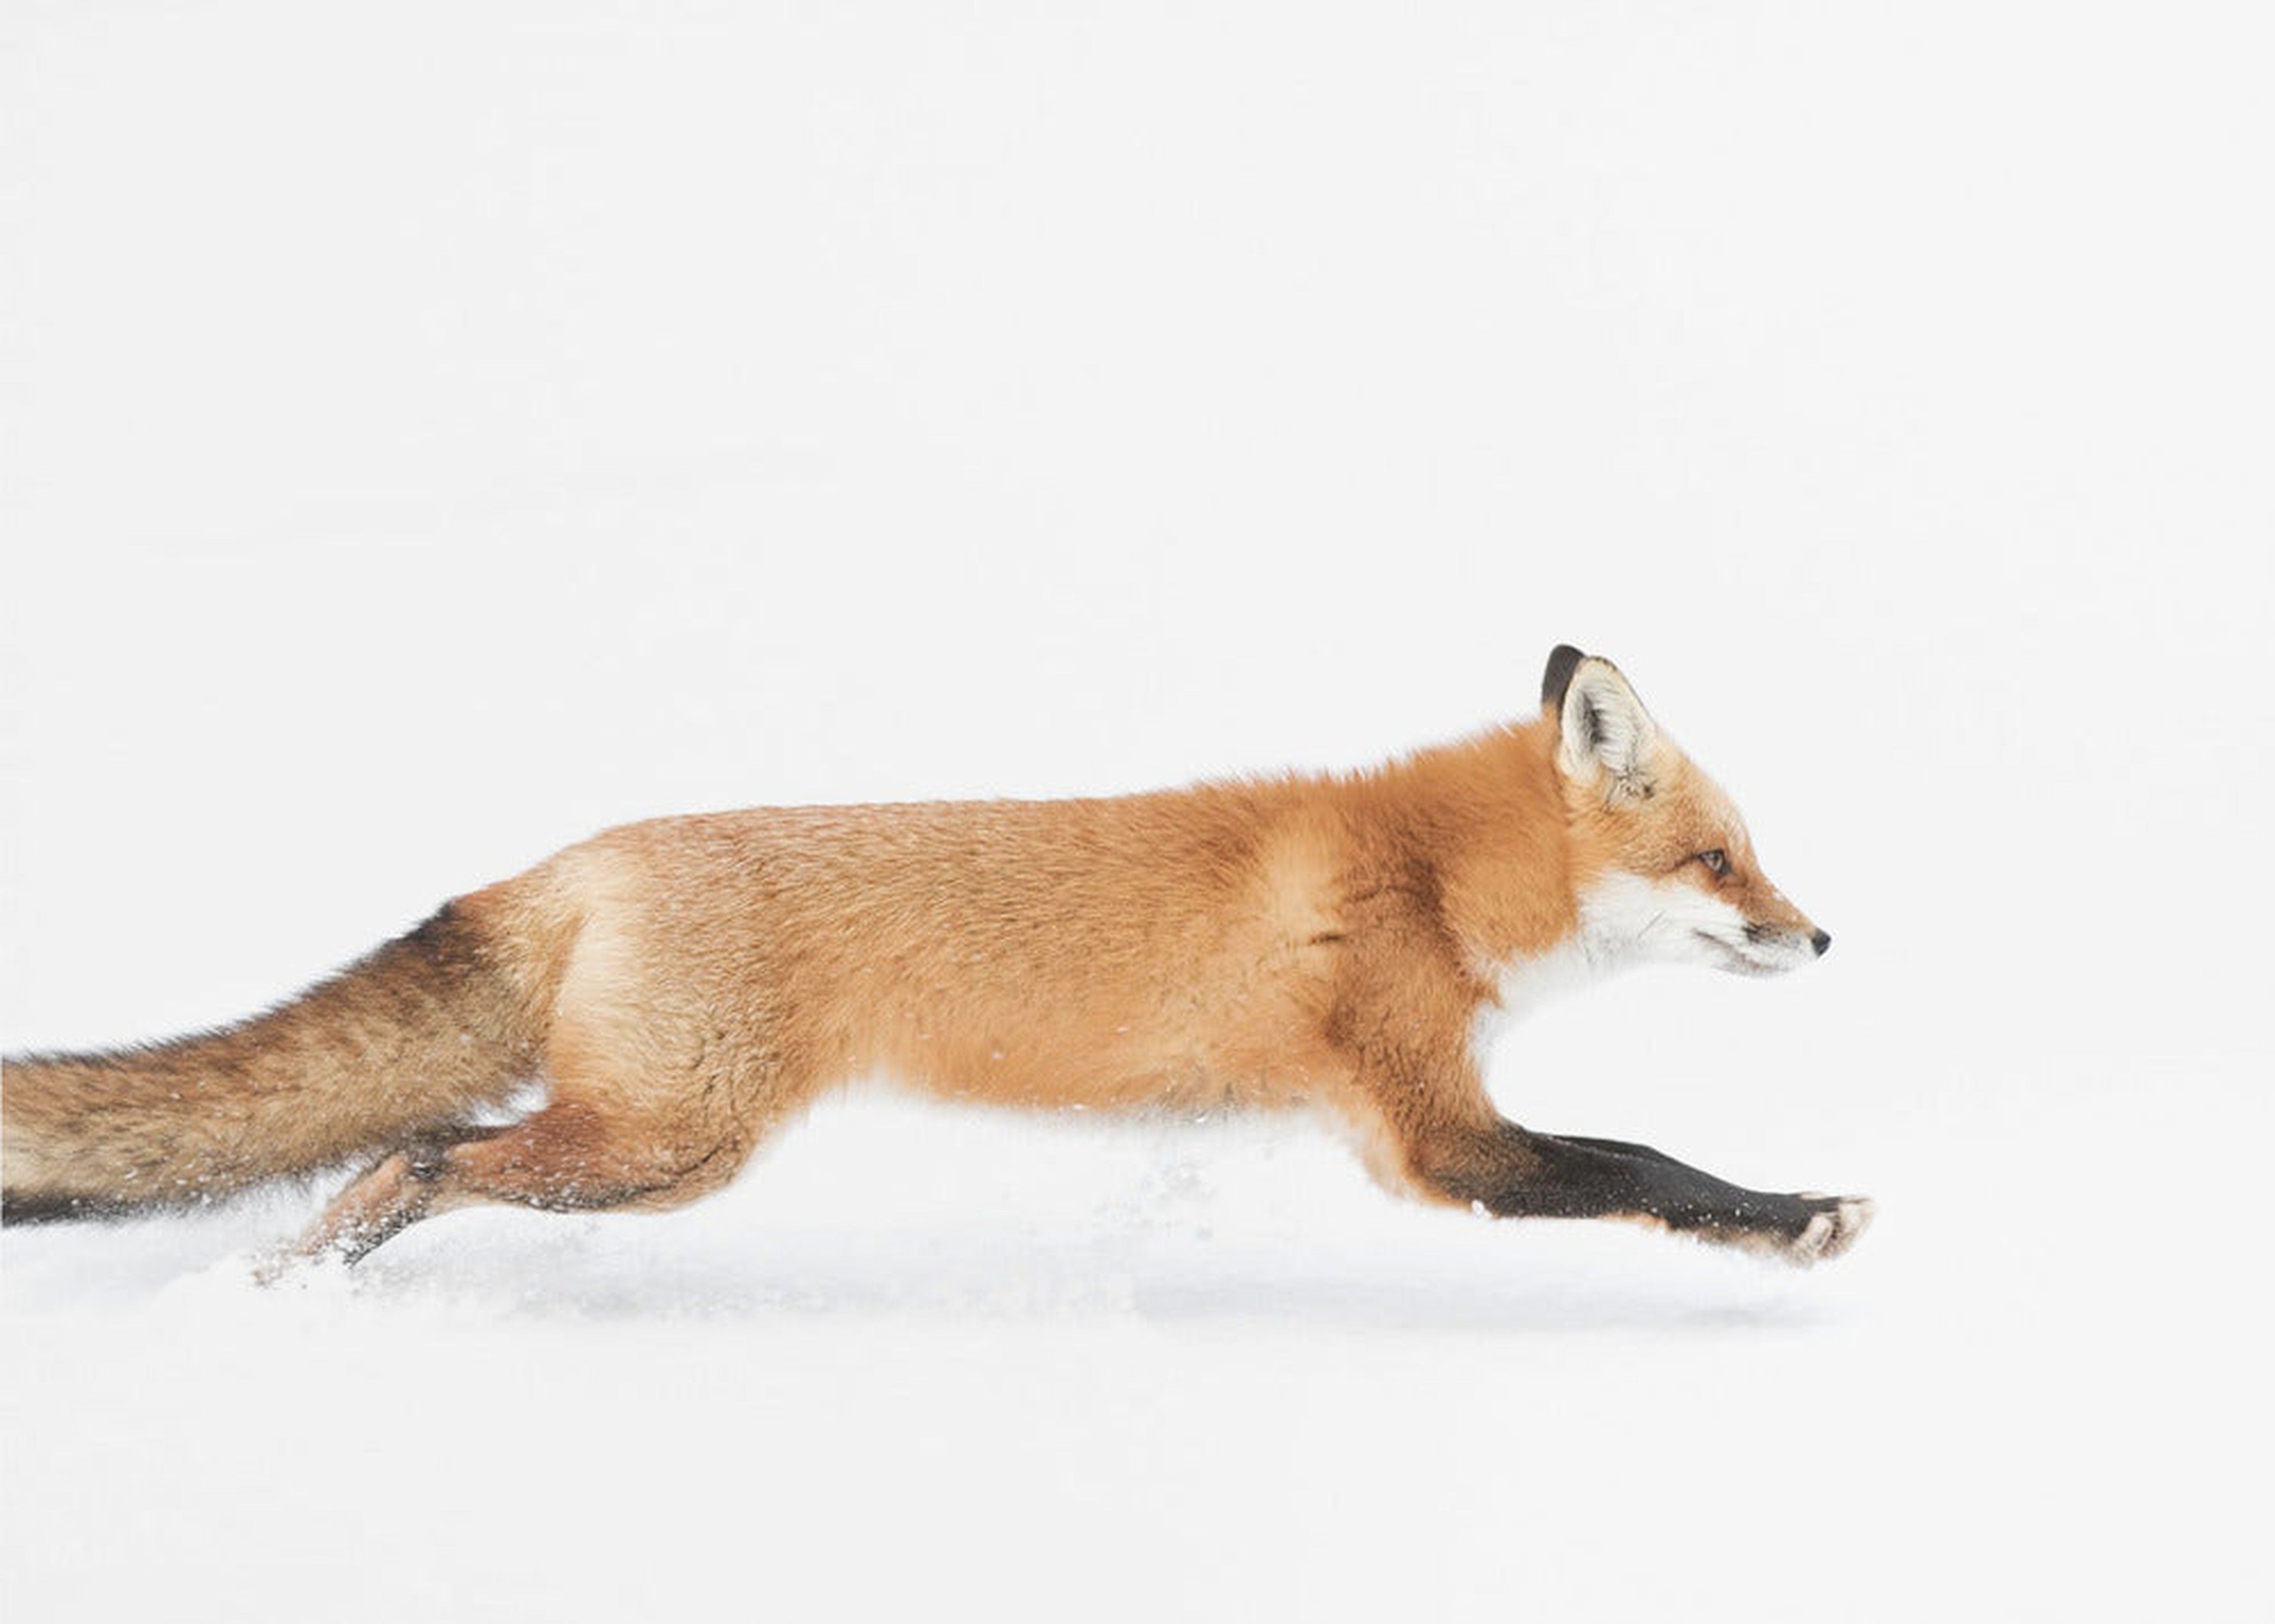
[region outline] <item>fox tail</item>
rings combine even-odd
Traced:
[[[417,1143],[506,1100],[538,1071],[553,977],[510,940],[485,929],[461,901],[282,1006],[223,1030],[110,1053],[30,1055],[0,1061],[0,1221],[12,1223],[198,1206],[251,1189]]]

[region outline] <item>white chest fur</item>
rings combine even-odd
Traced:
[[[1480,1007],[1473,1025],[1473,1052],[1482,1060],[1501,1031],[1545,1001],[1606,978],[1630,965],[1653,960],[1712,962],[1698,939],[1704,929],[1742,940],[1742,918],[1725,903],[1681,881],[1654,881],[1633,875],[1615,874],[1602,879],[1581,895],[1576,930],[1545,953],[1518,956],[1486,967],[1499,998]]]

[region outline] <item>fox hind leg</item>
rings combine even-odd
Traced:
[[[503,1128],[470,1130],[446,1142],[420,1143],[392,1152],[352,1182],[309,1227],[293,1249],[299,1258],[335,1257],[352,1263],[414,1222],[472,1205],[506,1203],[551,1211],[666,1211],[689,1204],[731,1182],[764,1133],[784,1115],[779,1078],[764,1109],[735,1109],[719,1103],[739,1096],[722,1078],[707,1086],[639,1092],[556,1082],[550,1103],[525,1120]]]
[[[567,1103],[550,1106],[513,1127],[441,1145],[393,1152],[350,1184],[305,1233],[294,1250],[302,1257],[332,1256],[351,1263],[419,1220],[472,1205],[507,1203],[558,1212],[617,1210],[664,1211],[687,1204],[725,1185],[746,1160],[750,1146],[731,1136],[657,1138],[650,1123],[616,1121]]]
[[[264,1265],[260,1273],[265,1281],[281,1277],[293,1263],[327,1256],[351,1263],[427,1212],[432,1195],[427,1180],[415,1171],[409,1152],[390,1152],[352,1180],[289,1250]]]

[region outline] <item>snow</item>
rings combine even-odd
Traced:
[[[1772,983],[1667,969],[1569,992],[1508,1029],[1491,1084],[1538,1127],[1644,1140],[1742,1182],[1872,1194],[1880,1216],[1852,1256],[1804,1273],[1614,1226],[1502,1224],[1387,1199],[1327,1131],[1302,1121],[1044,1121],[921,1104],[876,1086],[823,1104],[722,1197],[660,1218],[466,1212],[413,1229],[354,1271],[255,1288],[248,1268],[317,1198],[290,1190],[191,1219],[9,1230],[0,1243],[0,1598],[13,1616],[609,1618],[684,1610],[1024,1617],[2264,1617],[2270,1605],[2266,1269],[2257,1246],[2274,1061],[2264,1018],[2274,668],[2264,638],[2275,242],[2263,208],[2267,24],[2251,7],[1471,8],[926,9],[416,1],[368,14],[220,0],[199,9],[18,5],[0,23],[11,154],[0,218],[0,968],[6,1050],[112,1044],[227,1020],[303,984],[466,890],[624,818],[750,803],[1109,792],[1241,769],[1350,767],[1525,710],[1554,642],[1606,652],[1743,809],[1770,874],[1837,939],[1825,962]]]
[[[460,1215],[405,1236],[359,1274],[264,1292],[245,1284],[232,1256],[277,1232],[277,1213],[9,1239],[9,1569],[26,1610],[112,1613],[154,1595],[186,1616],[374,1615],[425,1603],[466,1617],[578,1616],[726,1602],[850,1613],[953,1610],[971,1597],[1024,1616],[1286,1607],[1343,1618],[1394,1606],[1618,1619],[1682,1607],[1895,1618],[1924,1613],[2242,1615],[2268,1579],[2249,1408],[2267,1351],[2235,1251],[2202,1237],[2247,1232],[2245,1150],[2126,1188],[2125,1208],[2077,1200],[2075,1166],[2122,1167],[2139,1148],[2114,1099],[2052,1123],[2041,1144],[1960,1108],[1939,1114],[1960,1152],[1917,1134],[1870,1157],[1886,1216],[1850,1259],[1807,1275],[1609,1227],[1510,1227],[1383,1203],[1324,1137],[1291,1128],[1039,1126],[868,1099],[825,1113],[714,1205],[660,1220]],[[2175,1120],[2210,1120],[2218,1095],[2171,1101]],[[2128,1208],[2186,1203],[2186,1224]]]

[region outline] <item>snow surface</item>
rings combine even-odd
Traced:
[[[1745,809],[1770,872],[1837,938],[1825,963],[1773,984],[1665,971],[1574,993],[1508,1033],[1491,1081],[1509,1112],[1541,1127],[1639,1139],[1747,1182],[1871,1193],[1880,1219],[1852,1257],[1805,1274],[1614,1227],[1504,1225],[1392,1203],[1305,1122],[1032,1121],[859,1092],[823,1106],[723,1197],[664,1218],[463,1212],[412,1231],[354,1273],[256,1289],[246,1262],[303,1220],[311,1191],[185,1220],[8,1231],[0,1247],[0,1601],[11,1617],[619,1619],[724,1609],[789,1617],[2262,1618],[2275,1611],[2267,1469],[2268,840],[2275,696],[2263,558],[2275,526],[2268,23],[2249,5],[873,7],[462,0],[365,9],[73,2],[0,13],[0,883],[6,1048],[114,1044],[232,1018],[311,979],[465,891],[615,820],[711,805],[1126,789],[1243,769],[1354,766],[1526,709],[1554,641],[1605,651]]]

